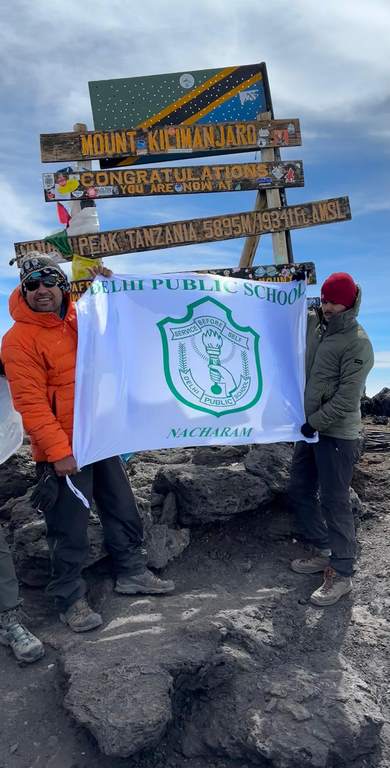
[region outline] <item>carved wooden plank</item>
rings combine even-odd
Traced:
[[[351,216],[348,197],[341,197],[278,208],[187,220],[140,227],[127,228],[69,237],[70,244],[72,251],[82,256],[99,257],[167,248],[185,245],[238,238],[256,234],[267,234],[288,229],[295,229],[348,220]],[[45,240],[15,242],[15,251],[18,258],[23,256],[30,250],[37,250],[46,253],[54,250],[53,245]]]
[[[222,276],[266,282],[290,282],[293,280],[299,280],[306,279],[308,284],[312,285],[316,284],[316,271],[314,262],[300,262],[302,263],[279,264],[260,265],[247,267],[234,267],[203,270],[194,270],[195,272],[219,275]]]
[[[296,187],[304,185],[303,165],[301,161],[283,161],[238,163],[204,166],[158,167],[150,168],[131,168],[94,171],[90,170],[77,172],[69,169],[61,169],[53,173],[46,173],[42,175],[45,198],[46,202],[65,200],[79,200],[127,197],[241,191],[281,187]]]
[[[92,131],[81,134],[69,133],[41,134],[41,162],[47,162],[96,159],[114,157],[126,157],[131,164],[131,156],[152,156],[167,153],[191,153],[204,154],[228,151],[250,151],[265,147],[297,146],[301,144],[299,120],[295,119],[286,120],[268,120],[222,123],[183,125],[162,125],[150,130],[135,129],[104,131]]]
[[[231,277],[266,282],[288,282],[299,279],[306,279],[308,284],[316,284],[316,275],[315,264],[312,262],[305,262],[301,263],[284,265],[260,265],[244,268],[226,268],[203,270],[191,270],[198,274],[211,274],[226,277]],[[75,301],[88,290],[92,282],[91,278],[86,280],[71,281],[71,299]]]

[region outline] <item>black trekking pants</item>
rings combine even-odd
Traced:
[[[143,544],[143,526],[129,481],[120,457],[113,457],[86,466],[70,479],[75,487],[81,491],[91,505],[93,498],[96,503],[103,529],[106,549],[111,556],[115,576],[135,574],[144,570],[146,563],[146,554]],[[87,531],[89,516],[89,511],[69,488],[65,478],[58,478],[59,486],[59,495],[56,504],[45,516],[47,528],[47,536],[51,559],[51,579],[47,588],[48,594],[53,597],[60,612],[64,612],[77,600],[85,594],[86,588],[81,573],[88,557],[89,545]],[[41,474],[45,465],[37,463],[37,475]]]
[[[356,541],[355,528],[349,492],[354,466],[359,454],[359,440],[348,440],[320,435],[318,443],[311,444],[301,441],[296,444],[292,463],[288,493],[291,507],[294,512],[303,537],[319,549],[331,549],[330,564],[336,571],[345,576],[350,576],[353,572],[353,566],[356,555]]]

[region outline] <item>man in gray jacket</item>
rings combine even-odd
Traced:
[[[355,528],[349,493],[354,464],[359,456],[360,402],[367,376],[374,363],[373,348],[367,335],[357,321],[361,298],[361,290],[348,273],[334,273],[324,282],[321,292],[321,311],[309,313],[307,335],[305,403],[306,422],[301,429],[304,438],[311,439],[318,433],[318,443],[297,442],[293,458],[289,489],[289,497],[304,539],[313,546],[311,557],[293,560],[291,567],[296,573],[311,574],[324,571],[324,582],[311,596],[311,602],[321,606],[332,605],[352,590],[352,578],[356,548]]]

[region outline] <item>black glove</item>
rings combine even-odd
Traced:
[[[312,428],[310,424],[306,421],[301,427],[301,433],[307,438],[313,438],[316,432],[316,430]]]
[[[31,505],[40,512],[45,513],[49,512],[54,506],[58,498],[59,488],[58,479],[51,465],[47,465],[40,478],[31,495]]]

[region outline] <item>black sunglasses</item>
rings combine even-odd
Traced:
[[[36,279],[29,279],[24,282],[24,285],[27,291],[36,291],[39,287],[41,283],[46,287],[53,287],[58,284],[60,279],[58,275],[54,274],[50,274],[46,275],[42,275]]]

